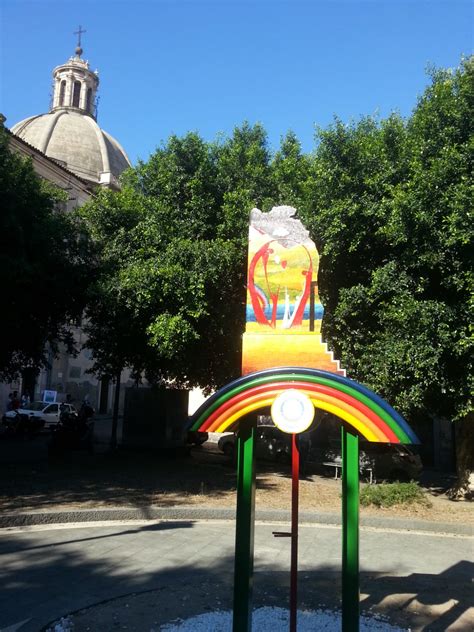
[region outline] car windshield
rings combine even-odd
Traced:
[[[26,410],[39,411],[43,410],[46,406],[47,404],[44,402],[34,402],[25,407]]]

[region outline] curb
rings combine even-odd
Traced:
[[[235,509],[229,509],[184,506],[180,507],[160,507],[146,506],[138,508],[128,507],[104,509],[80,509],[67,511],[59,510],[46,512],[38,511],[23,513],[4,514],[0,516],[0,528],[18,527],[75,523],[88,523],[110,521],[149,520],[216,520],[235,521]],[[474,529],[471,525],[458,523],[444,523],[381,517],[361,516],[360,526],[385,530],[411,531],[462,536],[474,536]],[[337,513],[326,513],[300,512],[300,524],[316,524],[340,526],[342,522],[341,515]],[[257,521],[266,522],[291,522],[291,512],[283,510],[257,510],[255,517]]]

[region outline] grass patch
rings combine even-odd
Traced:
[[[391,507],[397,505],[414,505],[418,504],[426,507],[430,507],[431,503],[426,497],[424,492],[415,481],[407,483],[398,483],[367,485],[361,490],[360,497],[360,502],[362,506],[366,506],[373,505],[377,507]]]

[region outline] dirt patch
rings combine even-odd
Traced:
[[[157,507],[194,505],[227,508],[236,506],[236,476],[234,464],[227,458],[217,452],[199,448],[192,450],[191,454],[159,455],[118,452],[112,455],[102,454],[71,453],[61,461],[51,464],[45,458],[23,461],[14,460],[0,465],[0,509],[5,513],[17,513],[32,510],[88,509],[117,506],[140,507],[153,505]],[[432,506],[392,507],[386,510],[373,507],[361,508],[361,515],[420,519],[443,522],[473,523],[474,503],[449,501],[445,493],[445,484],[426,485],[426,494]],[[258,462],[256,503],[258,509],[290,509],[291,479],[289,466]],[[317,476],[309,470],[300,482],[300,511],[340,512],[341,482],[331,477]],[[12,443],[9,449],[16,449]]]

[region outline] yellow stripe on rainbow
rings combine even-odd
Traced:
[[[345,420],[370,441],[385,441],[385,435],[369,418],[360,411],[345,402],[340,401],[336,397],[325,394],[316,394],[309,390],[298,389],[308,396],[316,407],[331,413]],[[232,431],[234,424],[242,417],[258,409],[271,406],[276,396],[282,392],[281,388],[250,396],[242,407],[242,402],[238,402],[219,415],[208,428],[209,432],[221,432]]]

